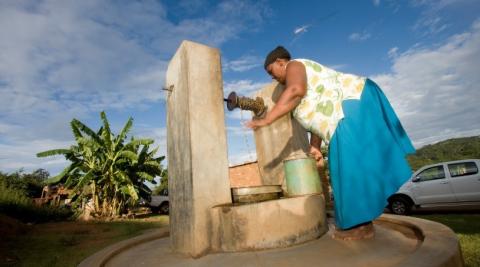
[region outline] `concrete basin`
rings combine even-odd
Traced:
[[[322,195],[313,194],[303,196],[266,201],[241,205],[220,205],[211,209],[211,223],[212,227],[211,240],[211,252],[234,252],[266,249],[286,247],[306,242],[317,238],[323,235],[328,230],[327,225],[324,200]]]

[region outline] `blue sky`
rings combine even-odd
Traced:
[[[42,167],[55,174],[67,164],[62,157],[36,159],[35,154],[40,151],[68,146],[74,141],[68,123],[75,117],[95,129],[99,126],[99,111],[106,110],[114,130],[118,132],[129,116],[134,118],[133,135],[154,138],[162,154],[166,154],[165,105],[164,79],[168,62],[181,42],[186,39],[219,48],[221,52],[225,94],[233,90],[248,96],[272,80],[262,69],[264,56],[277,45],[284,45],[295,58],[308,58],[341,71],[370,77],[380,85],[390,100],[416,147],[453,137],[480,135],[480,87],[480,0],[446,0],[282,1],[200,1],[196,0],[174,1],[107,1],[103,0],[67,1],[42,1],[0,0],[0,170],[9,172],[24,168],[29,171]],[[252,132],[242,127],[241,118],[248,119],[249,113],[232,112],[226,114],[230,164],[256,159]]]

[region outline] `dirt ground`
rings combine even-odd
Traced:
[[[168,216],[149,216],[142,218],[118,220],[106,222],[92,221],[93,222],[73,221],[55,222],[32,225],[23,223],[10,217],[0,215],[0,266],[9,266],[18,262],[23,266],[28,266],[31,264],[38,266],[71,266],[73,262],[79,261],[95,251],[126,238],[136,235],[149,228],[160,227],[168,225]]]
[[[3,238],[0,238],[0,264],[5,263],[13,262],[17,261],[17,257],[10,252],[7,241],[8,240],[16,236],[25,234],[32,229],[32,226],[27,225],[17,220],[7,216],[0,214],[0,236]]]

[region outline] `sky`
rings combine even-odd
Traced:
[[[340,71],[368,77],[378,83],[389,99],[416,148],[454,137],[480,135],[480,0],[400,0],[244,1],[156,0],[147,1],[69,0],[0,0],[0,172],[12,172],[22,169],[29,172],[42,167],[55,175],[68,164],[63,157],[37,158],[36,153],[50,149],[70,147],[74,140],[69,124],[74,117],[94,129],[100,128],[100,111],[106,112],[114,132],[118,133],[129,117],[134,117],[132,136],[153,138],[161,156],[166,154],[166,112],[164,84],[166,67],[183,39],[218,48],[221,54],[225,96],[231,91],[248,96],[272,81],[262,68],[265,55],[279,44],[285,46],[295,58],[307,58]],[[225,112],[229,163],[233,165],[257,159],[252,131],[245,128],[242,123],[250,118],[250,112]]]

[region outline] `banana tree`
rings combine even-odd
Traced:
[[[50,178],[47,182],[51,184],[62,183],[68,188],[74,189],[71,197],[78,203],[82,201],[92,199],[94,204],[94,213],[104,217],[116,216],[124,212],[127,206],[133,204],[141,197],[148,198],[152,191],[145,185],[146,180],[155,184],[155,177],[161,175],[163,168],[161,164],[165,156],[156,157],[158,147],[150,151],[150,146],[155,142],[151,139],[136,139],[132,137],[127,141],[127,136],[133,125],[133,119],[130,117],[118,135],[113,135],[105,112],[101,112],[102,127],[95,132],[77,119],[73,119],[70,124],[76,143],[66,149],[56,149],[37,153],[38,158],[56,155],[64,155],[71,163],[57,176]]]

